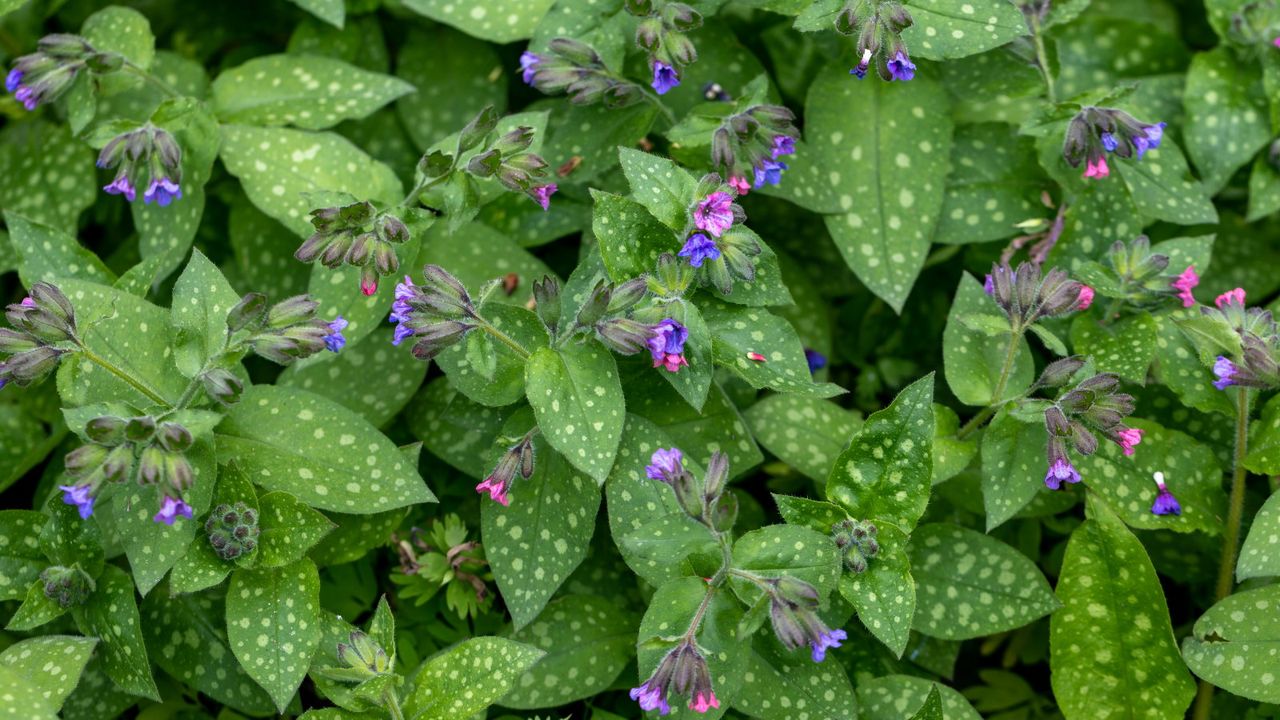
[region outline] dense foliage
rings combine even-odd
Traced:
[[[7,92],[0,101],[0,292],[8,303],[0,346],[0,717],[44,719],[304,717],[309,720],[690,717],[819,720],[1276,718],[1280,708],[1280,334],[1280,1],[1250,0],[336,0],[99,3],[94,0],[0,0],[0,50]]]

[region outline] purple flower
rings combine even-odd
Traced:
[[[1213,367],[1213,373],[1219,378],[1212,383],[1218,390],[1224,390],[1228,387],[1236,384],[1234,377],[1238,370],[1237,366],[1229,359],[1224,356],[1217,356],[1216,360]]]
[[[1078,472],[1066,457],[1058,457],[1047,470],[1044,480],[1047,487],[1054,490],[1060,489],[1063,481],[1070,483],[1078,483],[1082,480]]]
[[[1162,472],[1158,471],[1154,473],[1154,478],[1158,488],[1158,494],[1151,508],[1151,512],[1156,515],[1181,515],[1181,508],[1180,504],[1174,496],[1168,490],[1164,482],[1164,477]]]
[[[393,346],[399,346],[402,342],[415,334],[415,330],[403,322],[395,328],[392,342]]]
[[[130,203],[136,199],[136,190],[132,185],[127,175],[121,174],[115,178],[113,182],[103,187],[103,190],[109,194],[125,196]]]
[[[1118,143],[1114,135],[1109,132],[1103,132],[1100,136],[1103,147],[1109,152],[1113,152],[1118,148]]]
[[[535,186],[530,189],[531,197],[541,206],[544,211],[548,210],[551,196],[556,193],[558,188],[555,183]]]
[[[394,300],[391,313],[388,321],[395,323],[402,323],[408,320],[412,309],[408,302],[416,293],[414,284],[410,276],[406,275],[403,282],[396,285],[394,295]]]
[[[719,237],[734,224],[734,214],[732,208],[733,198],[728,193],[717,191],[710,194],[695,206],[693,215],[697,227],[710,233],[715,237]]]
[[[820,634],[810,642],[812,650],[811,655],[814,662],[819,663],[824,661],[827,649],[841,646],[841,640],[847,639],[847,633],[840,629],[834,629]]]
[[[652,68],[653,74],[652,87],[659,95],[663,95],[680,84],[680,78],[673,67],[659,61],[655,61]]]
[[[332,352],[336,353],[343,349],[347,341],[342,332],[349,324],[340,314],[336,319],[328,324],[330,332],[325,336],[324,341],[327,349]]]
[[[193,518],[193,512],[192,508],[179,498],[174,498],[165,494],[160,511],[153,517],[153,521],[162,523],[172,526],[179,516],[189,519]]]
[[[1151,125],[1144,126],[1142,130],[1142,134],[1134,137],[1133,140],[1137,153],[1137,158],[1141,159],[1147,150],[1159,148],[1166,123],[1161,122]]]
[[[688,239],[678,255],[687,258],[692,267],[701,267],[706,259],[715,260],[720,258],[721,253],[715,242],[702,233],[695,233]]]
[[[17,68],[13,68],[6,77],[5,87],[8,92],[13,93],[20,87],[24,72]]]
[[[818,351],[809,348],[805,348],[804,352],[807,363],[811,373],[815,372],[826,366],[828,361],[826,357]]]
[[[795,139],[788,135],[776,135],[773,140],[772,158],[776,159],[780,156],[794,154],[795,150]]]
[[[631,689],[629,694],[632,700],[637,701],[642,710],[649,711],[657,710],[662,717],[670,713],[670,708],[665,696],[665,688],[651,681],[647,681],[640,686]]]
[[[872,56],[872,51],[865,48],[859,65],[849,71],[859,79],[865,79],[869,66],[869,62]]]
[[[650,464],[645,467],[647,477],[653,480],[666,481],[679,475],[683,472],[682,461],[683,455],[681,450],[677,448],[665,449],[659,448],[651,456]]]
[[[523,82],[529,85],[533,85],[538,63],[543,59],[540,56],[531,52],[525,51],[520,57],[520,67]]]
[[[687,365],[687,361],[683,355],[684,345],[688,337],[688,332],[687,328],[672,318],[666,318],[652,328],[652,334],[647,343],[653,359],[653,367],[663,367],[669,372],[677,372],[681,366]]]
[[[987,274],[984,281],[983,288],[984,292],[989,296],[993,296],[995,291],[993,278],[991,274]]]
[[[77,506],[81,518],[86,519],[92,515],[95,499],[92,494],[92,487],[86,484],[71,486],[58,486],[64,493],[63,500],[65,504]]]
[[[914,78],[916,67],[904,52],[898,51],[893,58],[888,61],[887,68],[891,76],[891,80],[904,81],[908,81]]]
[[[781,176],[781,172],[789,168],[786,164],[775,160],[765,159],[760,167],[755,168],[754,188],[758,189],[767,183],[775,186],[780,184]]]
[[[158,178],[153,178],[144,194],[144,203],[156,202],[161,207],[168,206],[173,200],[182,198],[182,192],[180,186],[168,177],[162,176]]]

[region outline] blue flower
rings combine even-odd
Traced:
[[[872,51],[869,49],[864,49],[862,57],[858,66],[850,70],[850,74],[854,75],[859,79],[865,79],[869,66],[869,62],[872,56]]]
[[[1137,151],[1137,157],[1141,159],[1147,150],[1159,148],[1166,123],[1160,122],[1155,124],[1144,126],[1140,135],[1136,135],[1133,139],[1134,144]]]
[[[898,51],[893,58],[888,61],[887,68],[891,76],[891,80],[908,81],[914,78],[916,67],[904,52]]]
[[[173,200],[182,198],[182,192],[180,186],[168,177],[162,176],[158,178],[153,178],[144,194],[144,204],[155,202],[162,207],[169,205]]]
[[[520,68],[523,82],[529,85],[533,85],[538,63],[543,59],[540,56],[534,53],[526,51],[520,57]]]
[[[1113,134],[1109,132],[1102,132],[1100,137],[1103,147],[1109,152],[1114,152],[1118,146],[1118,142]]]
[[[688,239],[677,255],[687,258],[692,267],[701,267],[705,260],[718,260],[722,255],[715,242],[702,233],[695,233]]]
[[[655,61],[652,68],[653,74],[652,87],[659,95],[663,95],[680,84],[680,78],[673,67],[659,61]]]
[[[824,355],[817,351],[812,349],[806,348],[804,352],[811,374],[821,369],[827,365],[828,361]]]
[[[847,639],[847,633],[840,629],[836,629],[820,633],[815,638],[810,641],[811,649],[811,656],[813,661],[819,663],[823,662],[825,658],[826,650],[830,648],[841,647],[841,641]]]
[[[23,76],[22,70],[15,68],[8,73],[6,78],[5,87],[8,92],[13,93],[20,87]]]
[[[92,515],[95,499],[92,494],[92,487],[86,484],[71,486],[57,486],[64,492],[63,503],[77,506],[81,518],[86,519]]]
[[[131,202],[136,199],[136,190],[132,185],[127,175],[121,174],[115,178],[113,182],[103,187],[103,190],[109,194],[125,196],[127,200]]]
[[[674,319],[667,318],[651,328],[652,334],[647,342],[653,361],[653,367],[663,367],[670,372],[677,372],[681,366],[687,366],[687,361],[683,354],[684,346],[689,334],[687,328]]]
[[[336,319],[328,324],[330,332],[325,336],[324,341],[327,349],[332,352],[336,353],[343,349],[347,341],[342,332],[349,324],[340,314]]]
[[[1082,480],[1078,472],[1066,457],[1058,457],[1047,470],[1044,480],[1047,487],[1054,490],[1060,489],[1063,481],[1070,483],[1078,483]]]
[[[652,454],[650,464],[646,466],[646,474],[649,479],[668,482],[683,472],[682,460],[683,456],[681,450],[677,448],[665,449],[659,448]]]
[[[781,177],[781,173],[789,167],[786,164],[776,160],[765,159],[760,167],[755,168],[754,188],[759,189],[766,183],[775,186],[780,184]]]
[[[192,508],[179,498],[175,498],[165,495],[163,499],[161,509],[153,518],[153,522],[160,522],[172,526],[179,516],[189,519],[193,518],[193,512]]]
[[[1216,360],[1213,367],[1213,373],[1219,378],[1212,383],[1218,390],[1224,390],[1228,387],[1236,384],[1235,377],[1238,370],[1237,366],[1229,359],[1224,356],[1217,356]]]
[[[1158,494],[1151,508],[1151,512],[1156,515],[1181,515],[1181,507],[1178,501],[1167,488],[1163,482],[1158,480]]]
[[[776,135],[773,140],[772,157],[776,160],[779,156],[794,154],[795,150],[795,139],[788,135]]]

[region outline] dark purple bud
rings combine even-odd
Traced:
[[[276,329],[284,328],[313,318],[320,304],[306,295],[298,295],[283,300],[271,307],[267,315],[267,326]]]

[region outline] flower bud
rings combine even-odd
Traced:
[[[143,449],[139,459],[139,473],[138,480],[141,484],[148,485],[158,484],[165,478],[166,470],[166,452],[154,444]]]
[[[84,604],[96,587],[94,580],[77,565],[71,567],[51,566],[41,572],[40,579],[44,584],[43,589],[45,596],[56,603],[61,609],[68,609]]]
[[[310,235],[294,253],[294,257],[301,262],[310,264],[320,258],[330,246],[332,239],[329,235],[318,232]]]
[[[120,418],[111,416],[102,416],[89,420],[84,431],[91,441],[100,445],[109,446],[115,446],[124,441],[126,421]]]
[[[452,320],[448,320],[415,329],[414,337],[416,341],[411,350],[412,354],[420,360],[430,360],[444,350],[461,341],[474,326]]]
[[[653,52],[660,44],[663,32],[663,26],[661,20],[655,17],[650,17],[638,23],[635,37],[637,46]]]
[[[607,313],[616,313],[628,310],[641,300],[647,294],[648,286],[646,278],[642,276],[614,286],[612,290],[612,295],[607,309]]]
[[[41,380],[56,368],[63,352],[55,348],[47,346],[39,346],[34,349],[11,356],[4,363],[0,364],[0,378],[7,382],[11,382],[20,387],[26,387]]]
[[[729,475],[729,465],[728,456],[716,450],[709,458],[704,483],[704,495],[709,505],[721,496],[726,488]]]
[[[306,295],[298,295],[283,300],[271,307],[267,315],[267,326],[274,329],[285,328],[312,318],[320,304]]]
[[[645,17],[651,14],[653,10],[653,5],[652,0],[624,0],[624,6],[627,12],[638,17]]]
[[[725,493],[718,498],[710,513],[712,528],[718,532],[724,533],[732,530],[736,522],[739,510],[739,502],[737,496],[732,493]]]
[[[245,295],[229,312],[226,319],[227,328],[234,333],[250,325],[260,323],[267,309],[267,297],[261,293],[252,292]]]
[[[466,168],[467,172],[476,177],[481,178],[485,178],[492,177],[502,166],[502,157],[500,152],[494,149],[490,149],[474,156],[469,160]]]
[[[232,560],[252,553],[256,548],[260,532],[257,513],[243,502],[231,504],[223,503],[215,508],[206,520],[205,529],[210,543],[217,555],[224,560]]]
[[[525,151],[531,146],[535,133],[533,128],[525,126],[519,126],[507,132],[496,140],[492,148],[505,157]]]
[[[557,326],[561,311],[561,287],[558,279],[548,274],[540,280],[534,281],[532,291],[536,306],[536,312],[546,327],[553,329]]]
[[[1036,384],[1043,387],[1058,387],[1069,381],[1087,362],[1083,356],[1069,356],[1050,363],[1044,368]]]
[[[100,468],[105,480],[116,482],[122,482],[128,479],[134,460],[134,452],[131,444],[121,444],[111,449]]]
[[[346,666],[361,673],[370,676],[382,675],[393,671],[390,659],[384,650],[365,633],[356,629],[349,634],[349,643],[339,643],[337,650],[338,659]]]
[[[36,348],[37,344],[28,334],[8,328],[0,328],[0,354],[16,354]]]
[[[1066,417],[1060,408],[1056,406],[1051,406],[1044,411],[1045,426],[1050,435],[1066,437],[1070,435],[1071,431],[1070,425]]]
[[[67,453],[64,459],[64,464],[67,474],[73,478],[84,478],[100,468],[109,453],[108,449],[102,445],[92,444],[84,444]]]
[[[597,284],[588,298],[579,309],[576,320],[577,324],[582,327],[592,327],[600,320],[608,309],[612,295],[612,288],[602,279]]]
[[[551,40],[548,45],[549,49],[554,53],[580,67],[602,65],[602,61],[594,49],[584,43],[570,38],[559,37]]]
[[[377,241],[373,232],[357,234],[351,241],[343,260],[347,264],[357,267],[362,267],[368,264],[374,245]]]
[[[632,319],[619,317],[610,319],[597,324],[596,329],[597,338],[613,351],[623,355],[632,355],[640,352],[645,349],[652,332],[649,325]]]
[[[459,132],[458,147],[459,152],[464,152],[476,146],[496,127],[498,120],[498,114],[492,105],[487,105]]]
[[[392,245],[386,242],[377,241],[373,248],[372,265],[379,275],[385,276],[399,271],[399,260]]]
[[[177,453],[185,452],[193,445],[194,439],[191,433],[184,427],[176,423],[167,422],[160,425],[158,435],[158,440],[165,449]]]

